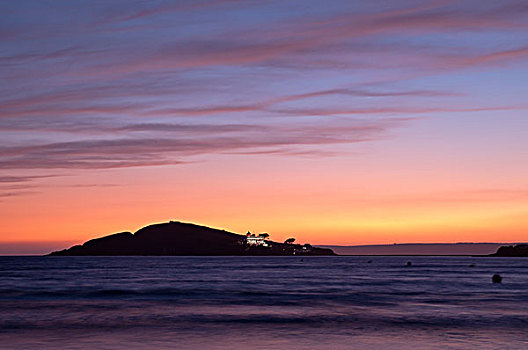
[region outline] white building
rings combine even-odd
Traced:
[[[249,232],[246,235],[246,243],[250,245],[262,246],[267,247],[269,246],[268,242],[266,241],[269,236],[268,234],[259,234],[258,236]]]

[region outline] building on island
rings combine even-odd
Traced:
[[[248,231],[246,235],[246,242],[248,245],[259,246],[269,247],[270,245],[267,240],[270,234],[264,233],[257,235],[253,234]]]

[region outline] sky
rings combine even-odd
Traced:
[[[150,223],[174,220],[196,223],[237,232],[269,232],[273,241],[295,236],[300,243],[349,245],[415,242],[520,242],[528,240],[528,7],[527,1],[273,1],[204,0],[186,1],[26,1],[0,1],[0,253],[44,252],[115,232],[134,231]]]

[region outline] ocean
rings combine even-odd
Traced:
[[[528,349],[528,259],[521,258],[364,256],[308,257],[0,257],[0,348],[7,349],[361,349]],[[504,278],[501,284],[491,284],[491,278],[496,272]]]

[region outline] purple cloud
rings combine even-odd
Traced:
[[[416,118],[451,113],[471,113],[526,110],[523,98],[509,95],[495,102],[463,83],[469,73],[499,72],[513,64],[525,68],[527,60],[526,36],[528,7],[521,1],[496,1],[356,2],[337,1],[325,6],[316,1],[299,1],[295,12],[279,1],[251,2],[232,0],[187,1],[74,3],[60,0],[50,7],[37,1],[23,5],[14,1],[5,5],[0,23],[0,128],[0,169],[10,174],[0,176],[0,183],[19,185],[35,179],[10,177],[13,171],[24,169],[94,169],[178,164],[188,162],[194,155],[219,153],[248,154],[321,155],[321,145],[337,145],[380,140]]]
[[[309,145],[313,146],[331,144],[341,144],[363,142],[386,137],[386,133],[392,129],[402,125],[408,120],[402,119],[388,119],[375,121],[344,120],[329,124],[318,122],[290,125],[264,127],[252,125],[227,126],[227,130],[213,125],[186,127],[182,131],[178,125],[147,124],[132,126],[124,129],[137,128],[143,131],[149,131],[161,136],[142,138],[92,139],[67,142],[36,144],[0,148],[0,170],[43,168],[48,169],[60,168],[85,169],[110,168],[178,164],[193,155],[239,151],[246,152],[282,148],[288,148],[289,153],[296,153],[300,146]],[[188,133],[192,128],[199,132],[171,138],[166,134],[174,131]],[[225,131],[237,134],[221,136]]]

